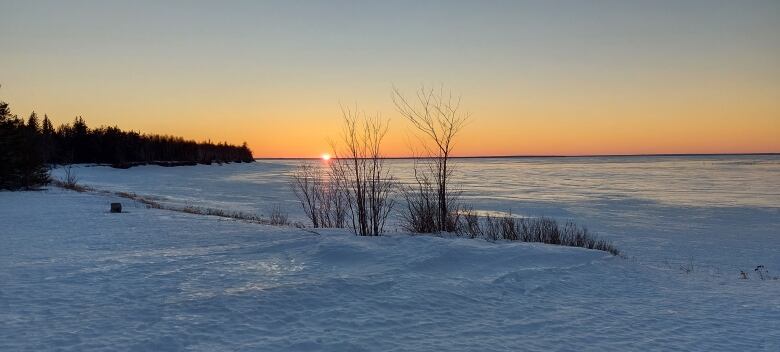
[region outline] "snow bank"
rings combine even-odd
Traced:
[[[596,251],[527,243],[491,243],[473,240],[397,235],[375,238],[360,238],[336,231],[314,233],[146,208],[123,199],[57,190],[0,194],[0,350],[170,350],[357,351],[462,350],[466,351],[567,350],[780,350],[780,282],[742,281],[735,278],[683,274],[676,270],[658,269]],[[109,214],[110,201],[123,201],[126,214]]]

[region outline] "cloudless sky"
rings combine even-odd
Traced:
[[[237,143],[248,142],[256,156],[284,157],[316,156],[329,150],[328,140],[339,138],[340,104],[357,105],[368,113],[380,113],[391,122],[385,153],[404,156],[413,140],[411,127],[394,110],[390,96],[393,85],[410,94],[422,84],[444,85],[462,96],[464,108],[472,113],[472,120],[462,133],[455,153],[462,155],[692,153],[747,152],[780,152],[780,1],[164,1],[0,1],[0,96],[17,115],[46,114],[57,124],[82,115],[90,126],[113,125],[128,129]]]

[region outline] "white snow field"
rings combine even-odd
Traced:
[[[667,201],[656,192],[638,195],[649,186],[623,195],[589,186],[586,195],[572,191],[511,200],[488,196],[493,189],[470,195],[484,211],[510,205],[519,213],[558,215],[583,222],[611,239],[629,254],[626,259],[596,251],[547,245],[405,235],[400,232],[377,238],[362,238],[338,230],[311,232],[148,208],[125,198],[55,189],[33,192],[0,192],[0,351],[83,350],[154,351],[521,351],[525,350],[598,351],[652,350],[675,351],[780,351],[780,280],[758,281],[748,264],[763,264],[778,276],[778,214],[772,187],[761,188],[767,176],[742,176],[745,196],[729,204],[711,188],[705,191],[706,208],[687,204],[696,194]],[[216,206],[241,210],[260,210],[273,203],[294,204],[283,187],[285,163],[259,163],[250,165],[179,167],[141,167],[122,171],[99,166],[78,168],[82,183],[102,189],[132,191],[170,203]],[[583,182],[588,172],[580,170],[552,182]],[[111,201],[122,201],[126,212],[117,215],[107,212]],[[712,253],[690,259],[694,269],[687,273],[679,265],[688,265],[686,254]],[[711,175],[699,183],[725,187]],[[751,280],[739,280],[737,267],[750,272]],[[673,189],[674,177],[662,177]]]

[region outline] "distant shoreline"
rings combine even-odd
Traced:
[[[583,155],[516,155],[472,156],[456,156],[450,158],[454,159],[502,159],[525,158],[610,158],[633,157],[697,157],[720,156],[779,156],[780,152],[768,152],[764,153],[703,153],[681,154],[668,153],[666,154],[605,154]],[[319,157],[255,157],[254,160],[319,160]],[[415,159],[415,157],[386,157],[387,160],[408,160]]]

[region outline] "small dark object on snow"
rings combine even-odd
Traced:
[[[121,213],[122,211],[122,207],[121,203],[111,203],[110,213]]]

